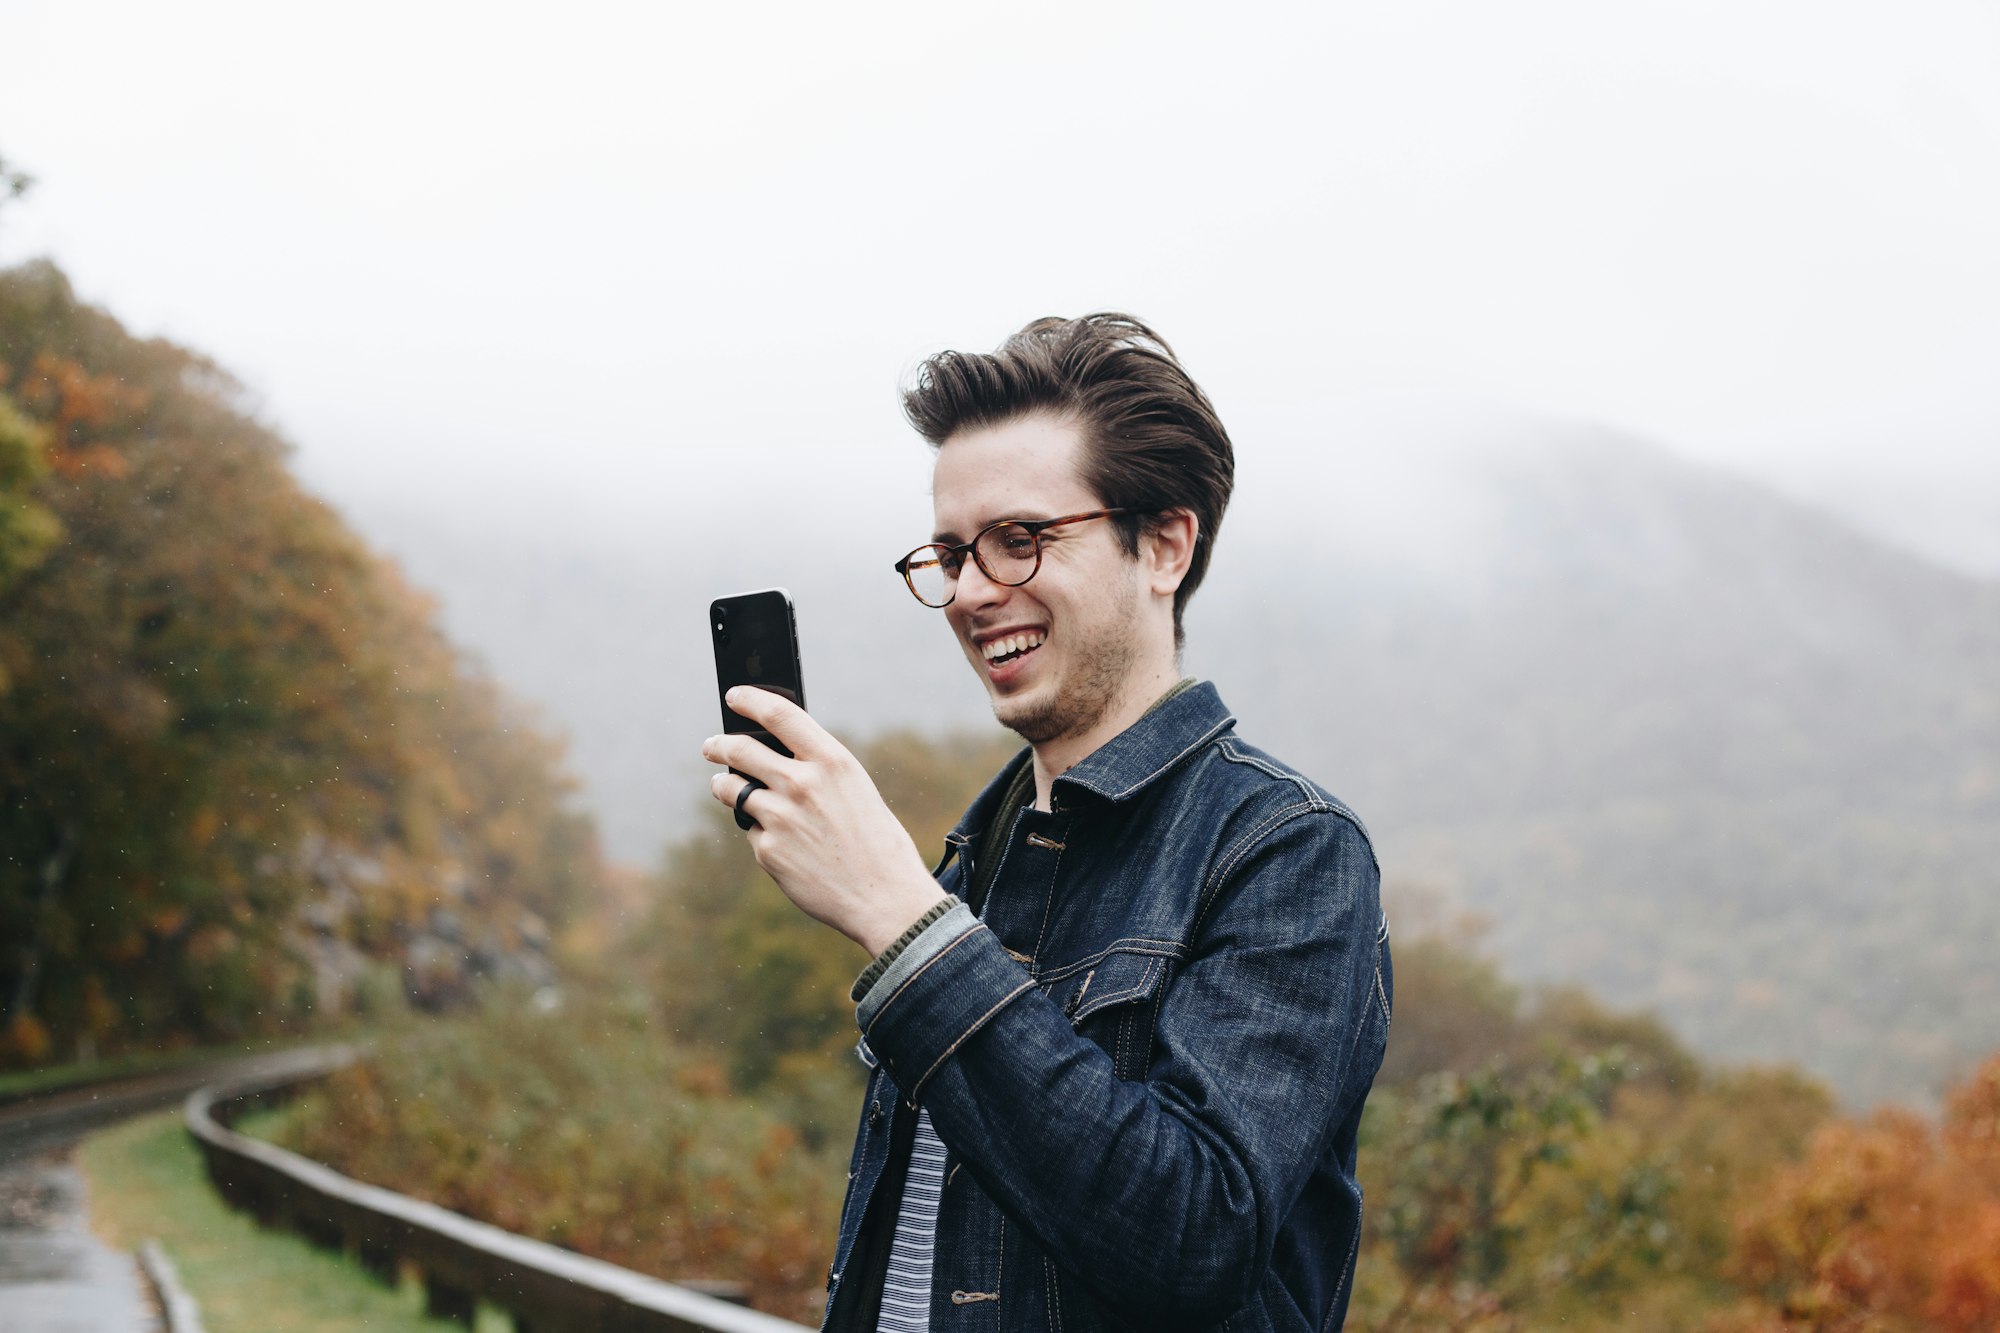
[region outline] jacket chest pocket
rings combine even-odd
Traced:
[[[1050,985],[1049,992],[1079,1033],[1088,1037],[1112,1056],[1117,1076],[1130,1082],[1144,1077],[1150,1062],[1154,1028],[1169,969],[1169,960],[1160,954],[1114,951],[1093,963],[1075,968]]]

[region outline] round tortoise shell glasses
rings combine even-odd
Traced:
[[[932,543],[920,546],[895,562],[895,570],[902,575],[913,595],[927,607],[942,608],[954,601],[958,577],[968,553],[988,580],[999,586],[1014,587],[1027,583],[1038,573],[1042,556],[1042,533],[1052,528],[1133,512],[1120,507],[1039,520],[1007,520],[992,524],[963,544]]]

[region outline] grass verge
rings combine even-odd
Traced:
[[[251,1217],[230,1210],[210,1188],[199,1154],[175,1109],[137,1118],[85,1140],[75,1158],[88,1183],[92,1227],[112,1244],[129,1251],[149,1236],[158,1240],[198,1304],[208,1333],[436,1333],[461,1326],[423,1316],[421,1288],[408,1280],[394,1292],[373,1281],[351,1259],[315,1249],[295,1235],[261,1229]],[[510,1323],[496,1312],[482,1309],[478,1333],[505,1333]]]

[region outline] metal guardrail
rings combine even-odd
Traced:
[[[428,1313],[471,1324],[479,1301],[507,1311],[518,1333],[796,1333],[805,1327],[510,1232],[388,1190],[356,1181],[311,1160],[227,1128],[238,1114],[283,1098],[297,1086],[356,1058],[353,1049],[336,1048],[294,1068],[246,1082],[203,1088],[187,1097],[185,1123],[203,1153],[211,1180],[223,1198],[270,1226],[293,1229],[320,1246],[354,1254],[366,1270],[393,1284],[407,1266],[421,1274]]]

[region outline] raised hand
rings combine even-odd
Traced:
[[[880,952],[943,896],[913,843],[853,754],[798,706],[770,691],[739,685],[726,695],[727,707],[761,725],[793,752],[789,759],[747,735],[712,736],[701,746],[703,758],[754,777],[765,786],[736,806],[746,780],[735,773],[719,773],[710,780],[714,798],[756,820],[748,835],[757,862],[802,911],[854,940],[871,954]]]

